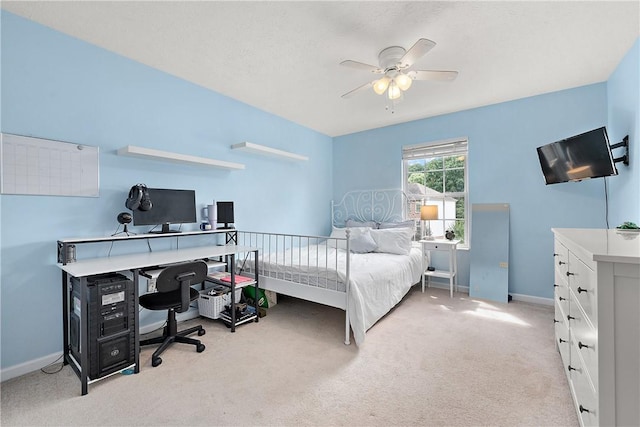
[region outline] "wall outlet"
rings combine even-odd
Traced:
[[[508,263],[506,262],[500,262],[499,265],[500,268],[508,268]]]

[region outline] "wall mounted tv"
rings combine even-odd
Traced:
[[[162,229],[158,231],[150,231],[153,233],[177,233],[181,231],[170,229],[170,224],[196,223],[196,213],[195,190],[189,190],[163,189],[153,188],[148,188],[149,197],[153,206],[150,210],[144,211],[137,209],[133,211],[133,223],[135,226],[146,225],[162,225]]]
[[[605,126],[571,137],[536,148],[546,184],[551,184],[618,175]]]

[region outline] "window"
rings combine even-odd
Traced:
[[[468,247],[469,230],[468,225],[467,142],[466,138],[447,141],[403,147],[403,189],[409,199],[411,216],[416,222],[417,237],[422,237],[428,227],[435,238],[443,238],[446,230],[454,230],[456,239],[461,239],[461,246]],[[429,221],[424,224],[420,219],[420,209],[421,205],[436,205],[438,209],[438,219]]]

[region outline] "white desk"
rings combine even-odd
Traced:
[[[80,378],[83,396],[88,393],[88,383],[108,377],[113,374],[94,379],[88,377],[88,324],[87,277],[107,273],[129,271],[133,273],[134,301],[137,306],[138,299],[139,269],[206,258],[226,258],[231,275],[232,292],[231,293],[232,305],[235,305],[235,255],[242,253],[255,252],[255,271],[258,272],[258,248],[235,244],[221,246],[214,245],[172,250],[149,252],[79,260],[71,262],[57,264],[62,271],[63,311],[63,346],[64,364],[69,364]],[[82,324],[78,332],[81,351],[80,360],[76,360],[71,353],[69,320],[71,295],[70,277],[79,278],[81,300],[73,302],[80,305],[82,314]],[[96,241],[131,240],[147,238],[172,237],[168,235],[137,236],[72,239],[58,241],[59,260],[68,260],[67,252],[71,244],[92,243]],[[135,373],[139,373],[139,354],[138,309],[135,313],[134,343],[135,347],[133,367]],[[234,332],[236,324],[235,310],[232,310],[231,332]],[[227,230],[227,243],[230,239],[235,240],[235,230]],[[258,274],[254,285],[258,287]],[[189,235],[198,235],[204,233],[192,233]],[[256,322],[258,309],[256,301]],[[183,237],[183,235],[173,237]]]
[[[434,239],[436,240],[421,240],[420,243],[422,248],[423,256],[422,293],[425,289],[425,277],[427,286],[430,286],[430,277],[448,278],[450,286],[450,297],[453,297],[454,287],[457,293],[457,246],[461,240]],[[449,255],[449,271],[441,270],[428,271],[427,268],[431,262],[431,251],[447,251]]]
[[[209,246],[172,250],[149,252],[138,254],[121,255],[109,257],[78,260],[78,261],[66,264],[57,264],[62,270],[75,277],[81,277],[98,274],[121,271],[131,270],[154,266],[213,257],[223,257],[227,255],[248,252],[256,251],[257,248],[239,245],[225,245],[223,246]]]

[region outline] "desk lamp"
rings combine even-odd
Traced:
[[[423,223],[423,229],[424,231],[423,240],[434,240],[434,237],[432,235],[430,227],[430,221],[438,219],[438,205],[422,205],[420,211],[420,218]],[[429,222],[425,230],[425,221]]]

